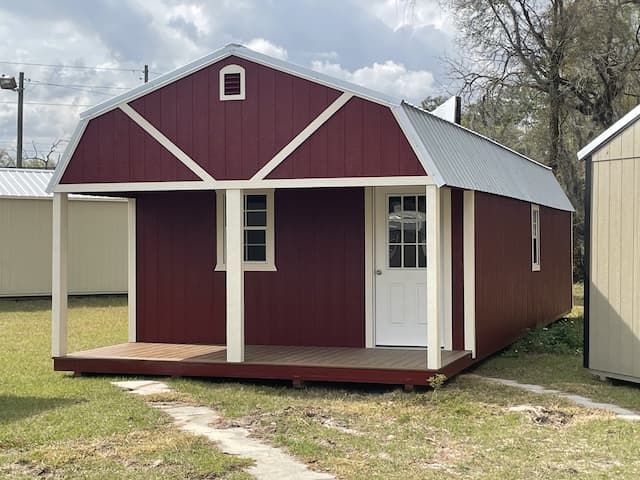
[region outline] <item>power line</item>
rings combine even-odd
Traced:
[[[41,85],[61,87],[77,87],[82,88],[103,89],[107,89],[128,90],[134,87],[111,86],[103,85],[95,85],[73,84],[65,84],[51,83],[34,80],[29,82],[35,85]]]
[[[67,68],[71,69],[94,70],[116,71],[129,72],[138,72],[143,73],[143,69],[127,68],[105,67],[96,67],[71,65],[55,64],[31,63],[23,62],[1,61],[0,60],[0,64],[34,66],[52,68]]]
[[[68,104],[56,103],[36,102],[24,102],[24,105],[31,105],[54,106],[77,107],[90,107],[94,105],[92,104]],[[17,102],[1,101],[0,100],[0,104],[4,104],[17,105]]]

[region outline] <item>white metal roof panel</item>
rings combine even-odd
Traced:
[[[403,102],[402,106],[417,134],[446,185],[490,193],[518,199],[572,212],[574,208],[556,179],[551,169],[466,128],[439,118],[419,108]]]
[[[620,132],[633,123],[640,117],[640,105],[638,105],[607,129],[599,135],[577,153],[578,159],[581,160],[592,153]]]

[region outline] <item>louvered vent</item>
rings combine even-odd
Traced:
[[[224,96],[236,95],[240,95],[241,91],[241,73],[229,73],[224,75]]]

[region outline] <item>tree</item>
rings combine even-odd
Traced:
[[[0,167],[9,167],[13,165],[14,164],[14,160],[5,149],[0,149]]]
[[[546,162],[553,169],[577,209],[574,235],[578,253],[576,277],[580,277],[583,223],[583,167],[577,161],[575,152],[637,102],[640,89],[637,73],[640,68],[640,43],[638,39],[640,10],[636,0],[449,0],[446,4],[452,9],[460,32],[459,43],[468,58],[450,60],[451,71],[462,84],[461,90],[472,104],[464,121],[473,123],[472,128],[483,132],[514,148]]]
[[[62,154],[58,151],[62,140],[57,138],[52,144],[47,153],[41,152],[38,149],[35,142],[32,142],[33,151],[33,155],[24,159],[23,163],[26,167],[33,168],[54,169],[58,162]]]

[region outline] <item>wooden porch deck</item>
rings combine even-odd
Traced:
[[[162,343],[126,343],[72,353],[54,359],[54,370],[73,371],[80,373],[100,373],[162,375],[291,380],[295,382],[308,381],[329,381],[421,385],[426,384],[427,378],[435,373],[445,373],[449,378],[473,363],[469,351],[443,351],[443,367],[438,371],[428,370],[426,363],[426,351],[422,349],[388,348],[365,349],[361,348],[272,346],[260,345],[246,345],[245,350],[245,363],[226,363],[226,346],[220,345],[166,344]]]

